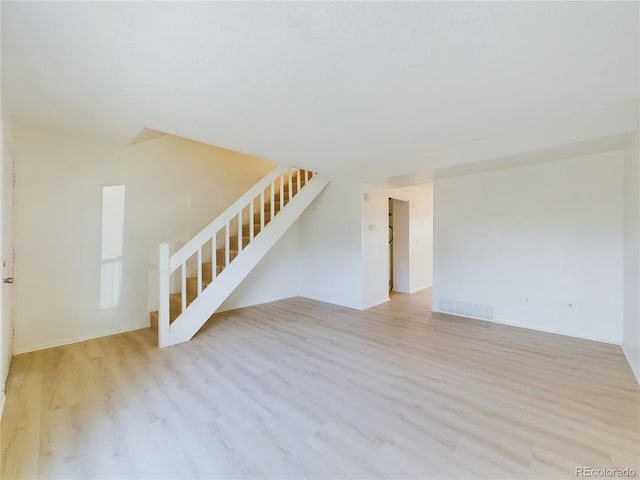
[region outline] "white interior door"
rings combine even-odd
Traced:
[[[1,206],[1,228],[2,280],[2,290],[1,309],[0,313],[2,317],[1,346],[0,345],[2,371],[0,373],[0,383],[3,392],[13,350],[14,314],[14,289],[13,285],[14,267],[14,239],[13,235],[14,215],[14,155],[8,144],[4,141],[2,160],[2,185]]]

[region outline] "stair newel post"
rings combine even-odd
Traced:
[[[169,244],[165,243],[159,246],[158,289],[158,312],[152,312],[151,322],[158,325],[158,346],[165,347],[188,341],[239,285],[242,281],[286,232],[327,185],[328,179],[321,175],[301,192],[301,184],[306,186],[306,180],[314,178],[317,173],[287,166],[279,166],[274,169],[239,198],[214,220],[176,251],[170,253]],[[249,249],[245,248],[245,232],[249,233],[248,241],[255,244]],[[209,263],[209,244],[211,248],[211,263]],[[210,266],[213,273],[205,275]],[[237,247],[234,236],[238,233]],[[275,207],[275,201],[279,201],[279,208]],[[195,265],[197,276],[192,270]],[[250,227],[243,227],[246,221]],[[270,228],[264,228],[267,221]],[[256,243],[256,236],[260,237]]]
[[[166,242],[159,245],[159,295],[158,299],[159,303],[158,320],[158,344],[161,349],[170,345],[169,333],[170,317],[170,306],[169,302],[170,288],[170,259],[169,246]]]

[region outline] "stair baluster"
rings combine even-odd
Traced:
[[[168,244],[163,243],[159,250],[159,311],[151,313],[151,323],[157,325],[159,346],[164,347],[189,340],[278,239],[327,184],[328,180],[307,170],[285,167],[276,167],[213,221],[171,256]],[[180,293],[171,293],[171,275],[180,270]],[[207,245],[211,245],[211,263],[205,263],[203,248]],[[191,266],[195,256],[197,275],[189,277],[187,266]],[[217,249],[220,234],[224,234],[224,248]],[[248,211],[247,225],[244,225],[245,207]],[[313,185],[312,190],[305,189],[306,185]],[[302,200],[291,203],[299,195]],[[309,182],[317,176],[318,182]],[[232,230],[238,235],[236,239],[232,234]],[[254,211],[258,203],[259,213]],[[237,228],[232,224],[237,220]]]

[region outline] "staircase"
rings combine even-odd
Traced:
[[[329,181],[321,175],[307,170],[280,166],[270,172],[219,216],[176,252],[170,255],[168,243],[161,244],[159,250],[159,310],[150,313],[151,326],[158,331],[158,343],[160,347],[166,347],[190,340],[324,188]]]

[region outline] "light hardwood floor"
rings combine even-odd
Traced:
[[[430,290],[411,295],[394,295],[390,303],[362,312],[298,298],[216,315],[191,342],[160,351],[149,329],[18,356],[12,361],[2,431],[2,478],[461,478],[575,478],[575,467],[630,467],[640,472],[640,391],[619,347],[450,316],[430,313]]]

